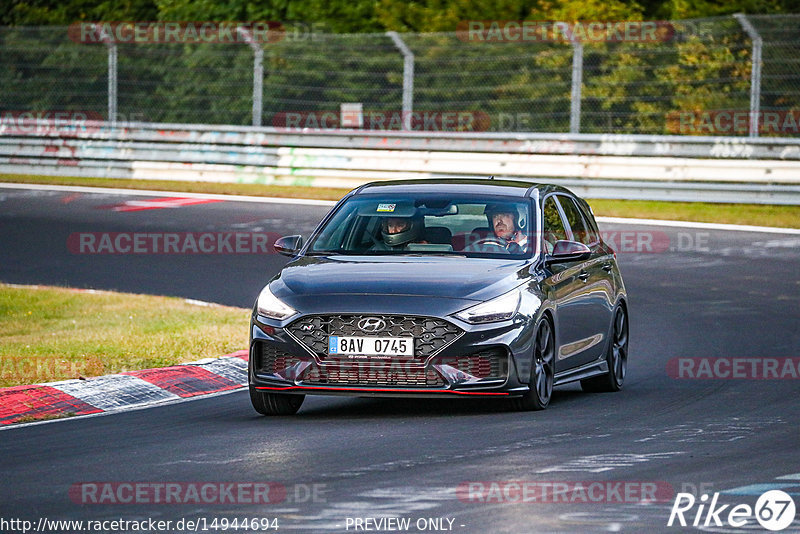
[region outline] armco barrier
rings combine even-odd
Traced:
[[[288,184],[352,188],[367,181],[404,178],[471,177],[526,178],[564,184],[589,197],[695,201],[800,204],[800,139],[758,139],[662,136],[624,136],[573,134],[522,134],[368,131],[349,130],[296,132],[270,128],[134,123],[112,127],[107,123],[53,124],[41,121],[11,128],[0,122],[0,173],[201,181]]]

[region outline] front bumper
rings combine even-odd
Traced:
[[[421,320],[436,321],[441,325],[444,320],[458,331],[458,335],[437,348],[411,360],[366,358],[357,361],[336,359],[298,337],[297,325],[307,323],[310,316],[297,317],[283,324],[254,315],[251,325],[249,380],[251,386],[261,391],[278,393],[359,396],[364,397],[451,397],[457,396],[498,397],[519,396],[528,391],[527,380],[519,378],[530,376],[531,341],[530,322],[521,316],[514,320],[486,325],[467,325],[451,318],[416,317]]]

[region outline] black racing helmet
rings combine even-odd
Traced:
[[[421,214],[416,213],[411,216],[396,216],[384,218],[381,225],[381,231],[382,237],[386,245],[393,247],[403,245],[418,240],[422,234],[423,226],[423,220]],[[390,219],[402,219],[407,222],[405,229],[400,232],[391,234],[388,231],[388,223]]]

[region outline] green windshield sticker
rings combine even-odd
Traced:
[[[377,212],[394,212],[397,204],[382,203],[377,205]]]

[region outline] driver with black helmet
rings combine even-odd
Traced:
[[[396,250],[404,250],[409,243],[427,243],[419,240],[423,232],[424,223],[421,214],[416,213],[411,216],[394,216],[383,218],[381,225],[381,234],[382,240],[375,244],[371,250],[383,250],[387,251]]]

